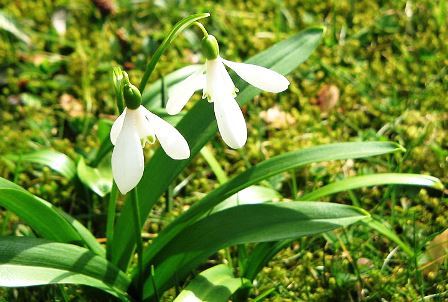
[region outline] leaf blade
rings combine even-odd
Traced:
[[[209,256],[220,249],[229,246],[254,242],[266,242],[300,237],[325,232],[340,227],[346,226],[364,219],[370,217],[368,213],[361,209],[351,206],[330,203],[314,202],[280,202],[272,203],[245,205],[238,206],[218,212],[200,220],[186,228],[173,239],[152,262],[155,267],[154,279],[146,281],[144,294],[145,298],[151,298],[154,292],[152,280],[161,291],[172,286],[175,279],[173,274],[178,278],[182,278]]]
[[[41,236],[50,240],[66,243],[86,244],[91,250],[100,255],[104,255],[104,250],[95,239],[93,235],[81,225],[78,221],[62,211],[58,209],[46,201],[35,196],[25,190],[19,186],[0,177],[0,206],[1,206],[14,213],[22,219]]]
[[[402,149],[402,147],[394,143],[386,142],[366,142],[362,143],[357,142],[353,143],[341,143],[317,146],[283,154],[272,158],[252,167],[211,192],[200,201],[196,203],[185,213],[172,222],[169,226],[160,232],[158,237],[154,240],[151,246],[144,251],[144,264],[151,262],[153,257],[159,253],[162,247],[170,241],[173,237],[190,223],[206,213],[221,202],[227,198],[247,187],[260,181],[276,174],[306,165],[311,163],[331,160],[360,158],[385,154],[392,153]]]
[[[443,190],[443,185],[440,180],[434,177],[426,175],[405,173],[379,173],[381,174],[376,174],[357,176],[347,178],[327,185],[311,192],[300,197],[301,200],[316,200],[322,197],[341,192],[354,189],[380,185],[402,185],[428,187],[435,189]]]
[[[40,285],[60,283],[81,284],[96,287],[118,296],[124,296],[129,285],[129,281],[123,272],[120,271],[106,260],[84,248],[73,245],[53,242],[41,239],[24,237],[4,237],[0,239],[0,286],[10,287]]]

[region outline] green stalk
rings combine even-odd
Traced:
[[[156,66],[161,56],[178,34],[198,20],[211,16],[209,13],[198,14],[192,15],[178,22],[171,31],[166,37],[156,51],[147,66],[144,74],[139,85],[139,89],[142,94],[150,77]]]
[[[111,192],[109,198],[107,213],[107,217],[106,236],[107,239],[106,244],[106,257],[109,261],[111,258],[112,246],[114,233],[114,229],[116,212],[116,202],[118,195],[118,190],[117,186],[115,182],[113,182],[113,184]]]
[[[138,265],[137,263],[138,270],[137,293],[138,301],[142,297],[143,291],[144,280],[143,271],[143,243],[141,233],[141,220],[139,204],[138,196],[137,187],[131,191],[131,197],[133,208],[134,219],[135,227],[135,234],[137,242],[136,243],[136,249],[138,260]]]

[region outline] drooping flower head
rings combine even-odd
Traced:
[[[203,68],[191,75],[171,89],[166,108],[167,112],[172,115],[179,113],[196,90],[203,89],[203,98],[207,98],[213,105],[219,131],[225,143],[230,147],[236,149],[240,148],[245,145],[247,138],[247,129],[243,114],[235,98],[238,91],[226,70],[225,66],[231,68],[237,75],[250,84],[262,90],[270,92],[276,93],[286,90],[289,85],[289,81],[282,75],[267,68],[251,64],[239,63],[226,60],[219,55],[219,46],[215,37],[206,33],[202,43],[202,52],[206,58],[206,62]]]
[[[142,148],[145,146],[146,142],[153,143],[158,139],[163,150],[172,158],[178,160],[185,159],[190,156],[190,152],[188,144],[182,135],[171,125],[151,112],[141,105],[141,95],[138,89],[130,83],[125,83],[123,89],[123,96],[125,100],[126,107],[121,115],[117,118],[112,127],[110,134],[111,141],[114,146],[112,157],[112,170],[113,176],[118,188],[122,194],[125,194],[135,187],[142,177],[144,169],[144,157]]]

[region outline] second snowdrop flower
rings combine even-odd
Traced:
[[[207,59],[204,67],[174,87],[170,92],[170,97],[167,103],[166,111],[172,115],[179,113],[196,90],[203,89],[203,98],[207,97],[209,101],[214,103],[214,111],[218,126],[219,131],[225,143],[230,147],[236,149],[240,148],[245,145],[247,138],[247,129],[243,114],[238,104],[235,99],[237,90],[231,78],[227,72],[225,66],[230,68],[235,71],[238,76],[253,86],[265,91],[276,93],[286,90],[289,85],[289,81],[282,75],[267,68],[251,64],[239,63],[226,60],[220,57],[218,43],[215,37],[206,33],[202,43],[202,50],[204,55]]]
[[[138,89],[133,85],[127,82],[123,89],[123,95],[126,103],[126,107],[121,115],[117,118],[112,127],[110,134],[111,141],[114,146],[112,157],[112,169],[113,177],[121,193],[125,194],[134,188],[138,183],[143,175],[144,167],[144,157],[142,148],[146,142],[154,143],[157,137],[164,151],[172,158],[178,160],[185,159],[190,156],[190,149],[184,137],[171,125],[151,112],[141,105],[141,95]]]

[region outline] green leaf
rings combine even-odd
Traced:
[[[81,157],[78,163],[77,170],[78,176],[83,183],[93,191],[97,194],[102,197],[106,196],[111,190],[113,181],[112,173],[110,163],[110,157],[106,156],[97,168],[93,168],[86,165],[84,158]]]
[[[427,187],[440,190],[443,190],[443,185],[440,180],[434,177],[426,175],[416,174],[394,173],[383,173],[379,174],[365,175],[347,178],[325,186],[304,195],[299,199],[304,200],[316,200],[322,197],[336,193],[369,186],[386,185],[403,185]]]
[[[145,284],[144,297],[149,300],[154,294],[153,281],[160,292],[174,285],[176,280],[183,278],[193,269],[218,250],[229,246],[254,242],[264,242],[296,238],[329,231],[336,228],[350,225],[368,217],[368,213],[356,207],[331,203],[313,202],[280,202],[276,203],[257,204],[236,206],[216,213],[200,220],[184,229],[164,247],[159,255],[151,263],[155,267],[153,279],[148,279]]]
[[[9,16],[3,11],[0,11],[0,29],[4,30],[10,33],[23,42],[28,45],[30,45],[31,41],[28,35],[19,28],[22,26],[20,26]]]
[[[129,281],[125,274],[110,263],[104,258],[99,256],[84,248],[69,244],[52,242],[42,239],[23,237],[4,237],[0,239],[0,286],[7,287],[14,287],[29,286],[51,284],[80,284],[95,287],[108,292],[118,297],[126,298],[126,291],[129,285]]]
[[[150,76],[155,68],[161,56],[176,37],[180,33],[195,22],[201,19],[209,17],[211,15],[208,13],[203,13],[199,14],[195,14],[183,19],[177,23],[166,37],[162,43],[158,48],[148,64],[139,86],[139,91],[143,92],[148,81]]]
[[[91,233],[87,230],[76,220],[67,214],[58,209],[49,203],[33,195],[17,185],[0,177],[0,205],[18,216],[42,237],[51,240],[66,243],[84,244],[97,254],[104,255],[104,250],[99,244]]]
[[[336,193],[368,186],[385,185],[411,185],[429,187],[437,189],[442,189],[443,185],[437,178],[429,176],[416,174],[381,173],[377,174],[352,177],[325,186],[302,196],[300,200],[318,199],[322,197]],[[256,246],[249,257],[246,269],[242,274],[243,277],[253,280],[259,272],[267,263],[271,259],[281,250],[292,242],[288,240],[286,241],[262,243]],[[400,246],[405,253],[411,257],[413,256],[413,252],[412,248],[400,239],[386,224],[375,219],[364,220],[363,223],[374,229]]]
[[[185,213],[172,222],[166,229],[162,230],[149,248],[145,250],[144,264],[152,262],[152,258],[160,252],[163,246],[169,243],[179,232],[197,219],[211,210],[222,201],[245,188],[271,176],[312,163],[332,160],[361,158],[395,152],[403,148],[395,143],[387,142],[356,142],[354,143],[346,143],[332,144],[313,147],[283,154],[272,158],[252,167],[211,192],[200,201],[196,203]]]
[[[145,220],[153,206],[167,189],[170,184],[179,174],[195,157],[205,144],[215,135],[217,128],[212,106],[208,102],[200,101],[186,114],[177,127],[189,143],[191,151],[190,159],[179,161],[175,161],[170,158],[159,148],[148,163],[138,189],[142,221]],[[282,74],[287,75],[308,58],[320,42],[323,32],[323,28],[310,28],[286,40],[276,44],[270,48],[246,61],[250,63],[273,69]],[[111,260],[121,268],[125,268],[129,262],[137,238],[128,234],[133,234],[131,227],[132,208],[130,203],[126,203],[117,222]],[[244,104],[261,92],[240,79],[234,82],[240,91],[237,100],[240,104]]]
[[[52,150],[41,150],[30,153],[21,155],[10,154],[3,156],[7,159],[17,162],[25,162],[43,165],[47,166],[69,179],[73,178],[76,173],[76,166],[73,160],[63,153]]]
[[[242,285],[243,280],[240,278],[235,278],[231,270],[227,265],[221,264],[222,265],[217,265],[202,272],[192,280],[189,284],[176,298],[173,302],[227,302],[232,294]]]

